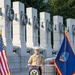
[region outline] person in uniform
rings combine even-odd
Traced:
[[[45,62],[45,61],[42,54],[39,53],[39,47],[34,47],[34,54],[30,56],[29,60],[28,61],[28,67],[29,65],[32,69],[34,66],[40,66],[39,69],[41,73],[42,73],[41,66],[43,66]],[[42,74],[41,74],[41,75],[42,75]]]

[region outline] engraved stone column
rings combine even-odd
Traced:
[[[42,66],[42,75],[56,75],[56,70],[55,66],[51,64],[52,65],[48,64],[45,64],[47,65]]]
[[[7,56],[12,56],[13,54],[13,49],[11,35],[11,22],[8,18],[6,12],[7,12],[7,8],[11,8],[11,1],[9,0],[0,0],[0,12],[1,10],[0,17],[0,25],[4,26],[3,27],[2,30],[2,34],[4,45],[6,46],[6,50]]]
[[[53,48],[55,51],[58,51],[61,45],[63,38],[64,27],[63,22],[63,17],[61,16],[53,16],[53,39],[54,43]]]
[[[66,20],[67,24],[68,33],[71,45],[75,53],[75,19],[70,18]]]
[[[13,2],[13,8],[15,13],[15,17],[13,23],[13,42],[14,46],[17,46],[21,48],[20,52],[19,52],[21,56],[25,56],[27,50],[26,46],[25,37],[25,26],[22,21],[22,14],[24,14],[25,13],[24,8],[24,4],[20,2],[16,1],[18,2]]]
[[[27,37],[27,47],[39,46],[38,45],[38,28],[39,28],[38,24],[37,20],[38,22],[37,17],[37,9],[30,7],[26,9],[28,10],[26,10],[27,12],[28,20],[27,31],[27,35],[26,33]]]
[[[40,46],[41,48],[45,48],[46,50],[47,55],[46,53],[47,58],[48,57],[51,57],[52,56],[52,52],[51,41],[51,29],[50,18],[50,14],[45,12],[40,12]]]

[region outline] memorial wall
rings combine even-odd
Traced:
[[[2,35],[5,47],[6,53],[7,53],[8,61],[11,72],[18,71],[28,68],[25,66],[27,66],[27,62],[29,58],[29,56],[33,54],[33,50],[34,46],[39,46],[40,48],[40,53],[44,55],[44,58],[49,58],[53,57],[53,51],[58,51],[61,45],[63,39],[63,35],[65,27],[65,25],[63,23],[63,17],[58,15],[54,16],[53,17],[53,23],[51,22],[50,17],[50,13],[46,12],[40,12],[39,15],[40,18],[38,18],[37,13],[38,10],[32,7],[30,7],[26,8],[26,11],[25,9],[25,5],[22,3],[18,1],[14,2],[13,3],[12,8],[11,5],[11,0],[0,0],[0,32],[2,32]],[[67,28],[66,26],[70,40],[73,50],[75,50],[75,19],[70,18],[66,20]],[[53,34],[53,40],[51,40],[51,31]],[[53,49],[52,46],[51,41],[53,41]],[[40,43],[38,42],[38,38],[40,39]],[[39,30],[40,34],[38,36],[38,32]]]

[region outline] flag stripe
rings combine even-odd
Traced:
[[[3,41],[2,40],[2,36],[0,34],[0,75],[10,75],[10,73],[7,60],[6,54],[4,48]]]
[[[6,72],[6,68],[4,60],[2,53],[2,51],[0,51],[1,53],[1,64],[3,71],[5,75],[8,74]]]
[[[5,63],[5,70],[7,74],[9,73],[9,69],[7,63],[7,61],[5,55],[5,51],[1,51],[3,52],[1,53],[3,57],[4,65]]]
[[[0,69],[2,69],[1,66],[1,51],[0,54]],[[0,75],[3,75],[1,74],[5,75],[4,74],[4,72],[0,70]],[[2,72],[3,72],[3,73],[2,74]]]
[[[3,69],[1,65],[1,75],[5,75]]]
[[[3,51],[3,56],[5,59],[4,60],[7,72],[8,73],[9,73],[9,69],[7,64],[7,60],[5,55],[5,51]],[[6,62],[5,63],[5,61],[6,61]]]
[[[72,47],[70,43],[70,40],[69,40],[67,32],[64,33],[64,34],[66,38],[67,42],[68,42],[72,52],[73,52],[74,56],[75,55],[73,51]]]
[[[62,75],[62,74],[56,62],[54,62],[55,67],[57,68],[57,72],[61,75]]]
[[[73,75],[75,72],[75,56],[71,46],[70,41],[68,37],[67,33],[64,33],[64,38],[58,53],[56,59],[55,58],[55,63],[54,63],[58,73],[60,74],[58,75]]]
[[[7,72],[10,73],[8,65],[8,62],[6,56],[5,49],[4,52],[4,56],[6,63],[7,68],[6,66],[7,69]]]

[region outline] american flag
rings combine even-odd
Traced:
[[[6,56],[3,43],[1,33],[0,35],[0,75],[10,75],[10,73],[8,65]]]

